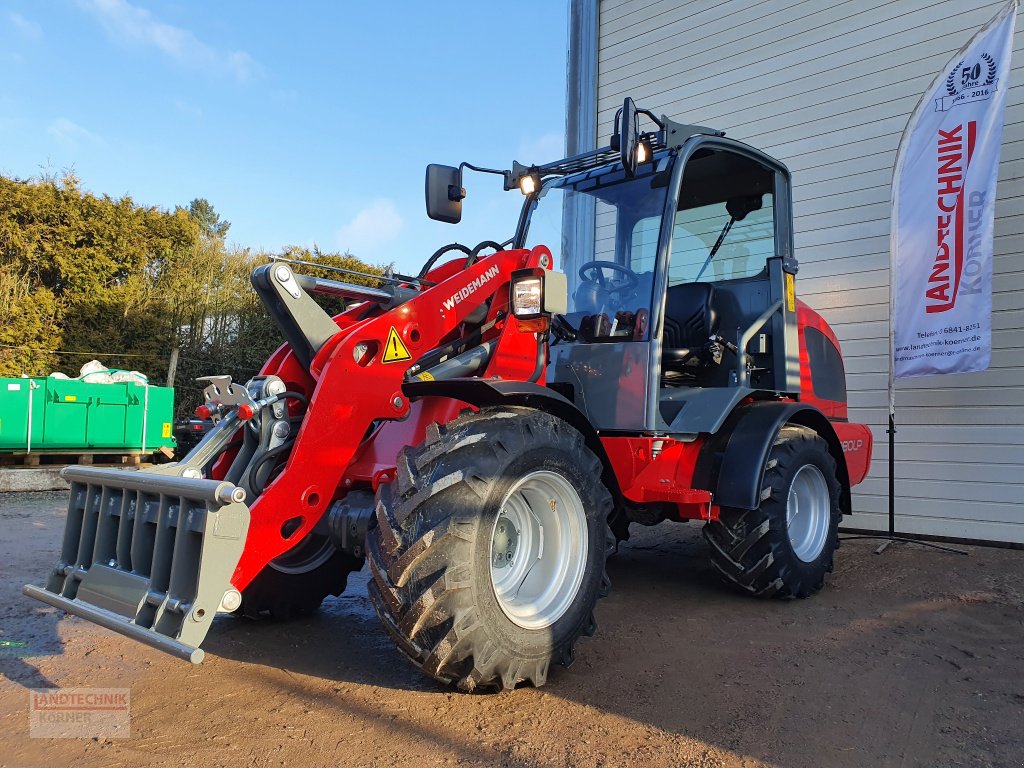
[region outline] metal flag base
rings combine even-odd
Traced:
[[[889,546],[898,542],[916,544],[942,551],[967,556],[971,553],[967,551],[923,540],[912,536],[901,534],[895,534],[889,535],[881,534],[876,536],[870,536],[862,535],[846,537],[846,539],[883,539],[882,543],[875,549],[874,554],[879,555],[883,553]]]
[[[946,552],[967,556],[969,552],[951,547],[929,542],[910,535],[895,532],[895,459],[894,455],[896,430],[893,410],[890,410],[888,430],[887,429],[889,450],[888,463],[889,473],[888,534],[868,535],[857,535],[844,537],[844,540],[855,539],[878,539],[883,541],[875,550],[874,554],[881,555],[888,547],[897,542],[912,543]]]

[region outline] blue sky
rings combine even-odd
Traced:
[[[292,244],[351,251],[364,260],[414,270],[438,246],[456,239],[471,246],[485,238],[502,240],[511,234],[522,197],[500,191],[500,178],[467,173],[463,224],[455,227],[427,220],[422,200],[425,164],[467,161],[491,167],[510,167],[512,159],[541,163],[562,155],[567,27],[566,0],[518,0],[514,3],[456,2],[144,2],[140,0],[4,0],[0,7],[0,173],[24,178],[73,167],[87,189],[166,208],[205,196],[231,224],[229,243],[272,250]]]

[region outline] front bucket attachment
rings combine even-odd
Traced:
[[[228,590],[237,598],[229,581],[243,551],[250,518],[244,491],[228,482],[180,477],[154,472],[68,466],[61,474],[71,483],[71,495],[60,558],[43,588],[26,584],[24,594],[196,664],[205,655],[199,648]]]

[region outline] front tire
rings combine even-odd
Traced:
[[[379,488],[376,508],[377,526],[368,535],[369,594],[382,622],[402,651],[429,676],[469,691],[482,687],[511,689],[521,681],[544,685],[552,661],[569,666],[578,636],[595,632],[595,601],[609,591],[604,562],[614,541],[607,523],[613,500],[600,481],[602,466],[576,430],[548,413],[524,408],[468,411],[445,426],[431,425],[423,445],[405,449],[398,459],[396,481]]]
[[[827,574],[833,570],[833,555],[838,546],[838,527],[841,516],[836,464],[824,439],[810,428],[787,424],[780,431],[770,452],[764,475],[760,506],[756,509],[722,508],[719,519],[706,524],[703,531],[710,548],[711,563],[726,582],[749,594],[762,597],[805,598],[822,589]]]
[[[276,620],[286,620],[315,612],[327,596],[339,596],[346,589],[348,574],[361,569],[364,561],[337,549],[326,536],[311,533],[291,550],[269,562],[243,591],[241,604],[236,613],[254,619],[266,617]]]

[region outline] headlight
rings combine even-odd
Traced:
[[[521,318],[531,318],[541,315],[543,307],[543,278],[536,276],[531,276],[518,279],[512,284],[512,308],[515,316]]]
[[[522,177],[519,182],[519,186],[520,190],[524,196],[528,196],[536,192],[540,185],[538,174],[527,174]]]
[[[517,270],[512,273],[510,302],[513,314],[518,320],[532,320],[556,314],[566,314],[568,301],[567,279],[564,273],[538,267]]]

